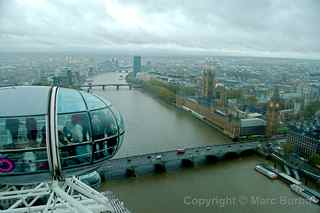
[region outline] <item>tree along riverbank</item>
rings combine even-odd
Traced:
[[[137,79],[133,76],[133,73],[129,73],[126,77],[126,79],[128,83],[137,84],[141,85],[142,89],[152,95],[152,96],[161,100],[168,104],[172,105],[176,105],[176,97],[177,95],[181,95],[192,96],[196,94],[196,89],[191,87],[174,85],[168,84],[158,80],[152,79],[154,80],[144,81]]]

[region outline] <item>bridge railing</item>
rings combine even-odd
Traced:
[[[189,147],[183,148],[185,152],[191,151],[194,150],[202,150],[200,149],[206,150],[207,147],[209,147],[213,150],[210,151],[213,151],[215,147],[218,148],[234,148],[238,147],[245,148],[257,147],[260,143],[261,142],[247,142],[245,143],[230,143],[224,144],[208,145],[204,145],[193,147]],[[125,157],[124,158],[135,157],[139,157],[143,158],[144,157],[153,156],[162,155],[170,153],[174,153],[178,150],[177,149],[181,149],[181,147],[177,147],[177,148],[173,150],[160,151],[160,152],[145,153],[131,156]],[[123,160],[123,158],[122,158],[116,158],[111,161],[119,160]]]

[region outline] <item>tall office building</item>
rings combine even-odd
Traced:
[[[267,116],[267,125],[266,134],[269,138],[278,133],[277,132],[279,127],[280,121],[280,97],[278,88],[275,88],[273,95],[269,102],[268,102],[266,118]]]
[[[65,69],[67,78],[67,82],[69,86],[73,85],[74,81],[73,83],[73,73],[71,69],[72,68],[68,68],[66,67]]]
[[[133,59],[133,73],[136,78],[137,73],[140,72],[141,72],[141,56],[134,56]]]

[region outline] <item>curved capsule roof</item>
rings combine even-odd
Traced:
[[[47,114],[48,108],[48,98],[50,87],[42,87],[22,86],[20,87],[4,87],[0,88],[0,102],[1,100],[0,109],[0,117],[7,116],[13,116],[34,115]]]
[[[122,143],[124,136],[124,124],[122,116],[109,102],[89,93],[65,88],[34,86],[21,86],[19,87],[12,87],[0,88],[0,182],[12,184],[25,184],[42,181],[52,177],[58,178],[81,174],[95,169],[104,161],[114,156]]]

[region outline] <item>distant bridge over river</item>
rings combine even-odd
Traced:
[[[129,88],[129,90],[136,88],[141,88],[142,86],[138,84],[124,83],[102,83],[98,84],[92,84],[76,85],[74,86],[80,87],[82,89],[88,89],[90,90],[94,88],[102,88],[100,89],[104,90],[108,87],[113,87],[119,90],[121,86],[122,87]],[[8,87],[12,87],[19,86],[19,85],[12,84],[8,84],[6,85],[0,85],[0,89],[4,89]]]
[[[247,143],[236,143],[216,145],[208,145],[167,151],[144,154],[136,155],[120,158],[113,159],[107,162],[100,171],[106,179],[110,179],[122,177],[133,177],[147,173],[154,172],[165,172],[169,170],[175,170],[182,167],[191,167],[197,164],[215,162],[219,160],[235,158],[236,157],[254,153],[261,142],[249,142]]]
[[[117,83],[109,84],[105,84],[101,83],[103,84],[92,84],[80,85],[80,88],[87,88],[91,90],[91,89],[95,88],[99,88],[99,87],[103,89],[101,90],[105,90],[105,88],[110,87],[115,87],[118,91],[120,87],[126,87],[130,89],[131,90],[133,88],[141,88],[141,85],[134,84],[128,83]]]

